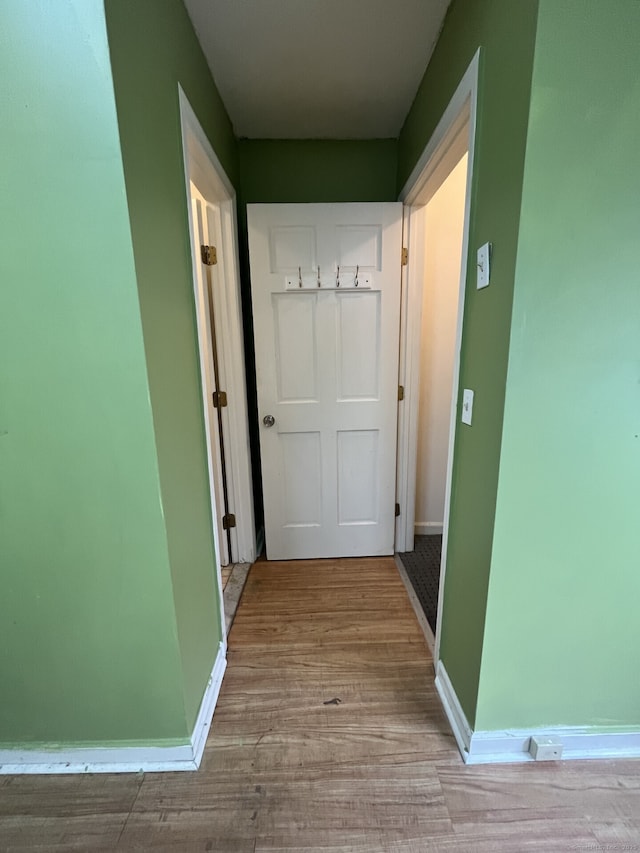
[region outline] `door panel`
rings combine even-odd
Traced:
[[[322,468],[320,432],[279,433],[278,437],[281,449],[284,505],[282,522],[284,527],[319,527],[322,519]]]
[[[342,526],[355,525],[375,525],[377,520],[378,492],[378,468],[379,454],[378,450],[379,430],[342,430],[337,432],[338,452],[338,524]]]
[[[394,541],[395,477],[402,206],[395,204],[248,205],[248,221],[267,555],[270,560],[392,554]],[[272,427],[264,424],[265,415],[275,418]]]
[[[296,294],[272,294],[277,380],[277,399],[279,403],[317,402],[318,384],[317,346],[315,338],[316,326],[316,310],[317,300],[309,297],[303,298]]]
[[[337,337],[338,359],[337,393],[339,402],[351,402],[359,400],[379,400],[380,390],[380,378],[379,374],[381,349],[380,326],[381,292],[337,293],[338,333]]]

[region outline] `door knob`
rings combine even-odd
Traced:
[[[267,427],[272,427],[275,423],[275,419],[273,415],[266,415],[263,419],[263,424]]]

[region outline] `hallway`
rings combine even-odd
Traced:
[[[600,849],[594,845],[625,844],[640,840],[640,785],[637,762],[583,762],[464,767],[434,689],[431,660],[392,557],[297,563],[256,563],[251,570],[229,638],[229,663],[201,767],[197,773],[37,777],[19,776],[0,778],[0,850],[99,850],[216,851],[220,853],[258,853],[262,851],[348,851],[379,853],[546,851]]]

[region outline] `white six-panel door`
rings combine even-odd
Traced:
[[[400,203],[372,204],[292,204],[248,206],[248,221],[266,543],[268,559],[292,559],[393,554],[394,530],[402,208]]]

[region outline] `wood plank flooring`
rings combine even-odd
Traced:
[[[217,851],[221,853],[332,852],[353,853],[518,853],[530,851],[640,850],[640,762],[620,761],[464,767],[434,689],[432,667],[425,643],[392,558],[256,564],[251,570],[229,638],[229,663],[200,771],[196,773],[38,777],[0,777],[0,851],[47,850],[100,850]]]

